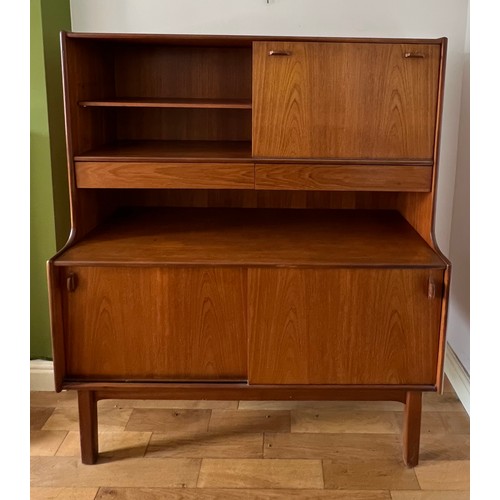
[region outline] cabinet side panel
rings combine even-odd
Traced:
[[[117,207],[117,197],[113,194],[100,195],[95,192],[78,190],[76,184],[73,157],[77,154],[115,140],[115,128],[114,112],[110,113],[103,109],[93,110],[79,106],[81,100],[108,98],[114,94],[114,81],[112,52],[109,44],[90,40],[76,40],[63,33],[62,38],[62,55],[65,108],[66,142],[71,211],[71,223],[72,227],[70,242],[79,241],[103,219]]]
[[[67,319],[66,342],[66,355],[67,373],[70,378],[105,379],[240,380],[246,379],[246,276],[244,270],[144,268],[113,267],[109,268],[80,267],[66,269],[76,275],[75,290],[67,293],[66,310]]]
[[[93,110],[80,106],[79,101],[111,98],[114,94],[114,77],[113,70],[114,66],[110,44],[90,40],[77,40],[66,37],[63,47],[63,55],[65,86],[66,115],[70,155],[81,153],[115,139],[115,124],[113,115],[102,109],[98,110]]]
[[[249,271],[249,382],[257,384],[435,384],[441,302],[438,291],[433,299],[428,297],[428,281],[432,279],[439,291],[442,286],[442,270],[369,269],[307,270],[278,270],[257,269]]]
[[[62,275],[61,269],[55,266],[50,260],[47,264],[47,272],[49,296],[50,323],[51,327],[52,350],[54,365],[54,373],[55,387],[58,392],[62,389],[62,383],[65,376],[64,338],[64,317],[63,308]]]

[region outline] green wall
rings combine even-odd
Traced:
[[[30,39],[30,170],[31,181],[30,202],[30,236],[31,240],[30,265],[30,358],[52,358],[49,324],[48,297],[45,265],[47,261],[65,242],[69,234],[69,211],[64,134],[63,108],[59,40],[59,31],[70,30],[70,9],[69,0],[30,0],[30,20],[31,24]]]

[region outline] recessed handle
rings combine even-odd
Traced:
[[[427,293],[428,297],[429,300],[433,300],[436,296],[436,285],[433,279],[431,277],[428,282],[428,289]]]
[[[66,279],[66,285],[67,289],[69,292],[73,292],[76,290],[77,284],[77,278],[75,273],[69,273]]]
[[[275,50],[271,50],[268,55],[271,56],[290,56],[291,54],[291,52],[282,50],[281,51]]]
[[[405,59],[406,58],[424,58],[426,57],[425,54],[417,52],[408,52],[404,54]]]

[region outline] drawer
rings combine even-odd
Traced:
[[[386,191],[431,192],[432,166],[374,165],[332,165],[298,164],[258,164],[255,168],[255,188],[259,190],[302,190],[359,191]]]
[[[174,163],[152,162],[84,162],[75,162],[76,182],[78,188],[160,188],[187,189],[191,188],[210,189],[254,189],[254,164],[224,163]]]

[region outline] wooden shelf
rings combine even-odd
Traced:
[[[251,99],[221,99],[199,98],[116,98],[118,99],[96,100],[90,100],[80,101],[79,105],[83,107],[121,107],[144,108],[185,108],[208,109],[252,109],[252,104]]]
[[[247,161],[252,161],[251,141],[120,141],[102,146],[74,156],[75,161],[232,161],[236,160]]]
[[[55,265],[161,265],[184,266],[264,266],[297,267],[387,267],[444,268],[445,264],[397,211],[277,209],[263,209],[153,208],[126,210],[95,230],[85,239],[66,251],[56,259]]]

